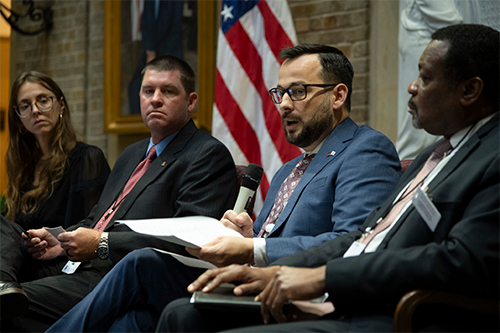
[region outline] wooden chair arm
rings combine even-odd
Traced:
[[[484,299],[463,295],[448,292],[433,290],[414,290],[405,294],[399,301],[395,312],[393,330],[395,332],[412,332],[412,317],[415,310],[420,304],[444,304],[460,308],[469,311],[480,313],[487,315],[496,316],[500,317],[499,308],[500,303],[498,300]]]

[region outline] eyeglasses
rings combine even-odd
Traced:
[[[269,93],[274,104],[281,104],[281,103],[286,93],[289,95],[292,101],[299,101],[304,100],[307,96],[307,87],[320,87],[324,88],[338,85],[340,83],[336,83],[332,84],[295,84],[285,89],[277,87],[269,90]]]
[[[16,113],[19,117],[24,118],[28,117],[32,112],[33,108],[33,104],[36,105],[37,109],[41,111],[42,112],[47,112],[51,110],[53,106],[53,97],[51,96],[42,96],[37,98],[37,100],[32,103],[23,102],[14,107],[16,111]]]

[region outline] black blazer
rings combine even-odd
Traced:
[[[327,265],[326,278],[326,289],[337,310],[355,312],[367,310],[373,311],[387,305],[393,308],[400,297],[409,291],[418,288],[428,288],[469,294],[484,297],[499,297],[499,223],[500,219],[499,154],[499,118],[498,114],[473,135],[453,157],[430,184],[427,192],[442,216],[436,229],[433,233],[412,205],[387,235],[376,251],[355,257],[343,259],[343,255],[354,240],[358,238],[366,227],[375,225],[378,218],[385,215],[390,208],[396,196],[409,181],[415,177],[434,148],[430,147],[420,154],[402,177],[397,188],[380,209],[375,210],[358,230],[277,261],[272,264],[305,267]]]
[[[194,123],[191,119],[157,158],[123,201],[105,230],[109,233],[109,249],[110,259],[114,264],[132,250],[145,247],[156,247],[185,254],[184,248],[178,247],[153,237],[142,235],[131,231],[128,227],[114,223],[115,220],[191,216],[200,215],[221,218],[225,211],[233,207],[237,193],[237,180],[234,162],[227,148],[213,137],[196,128]],[[125,149],[116,162],[103,191],[101,198],[87,219],[74,226],[72,230],[82,226],[92,228],[116,199],[136,167],[145,157],[149,138],[131,145]]]

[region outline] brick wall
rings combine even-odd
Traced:
[[[102,0],[61,0],[45,1],[35,0],[35,5],[42,7],[51,5],[53,12],[53,26],[51,30],[35,36],[24,36],[13,31],[11,41],[11,81],[23,71],[32,70],[39,70],[51,76],[62,87],[71,108],[73,121],[80,136],[87,143],[99,146],[107,156],[108,136],[103,133],[103,46],[104,8]],[[355,72],[351,117],[359,124],[368,123],[369,23],[369,0],[288,0],[294,21],[299,42],[304,43],[323,43],[335,46],[342,50],[353,64]],[[22,11],[22,1],[13,1],[13,7],[17,12]]]
[[[343,51],[353,65],[355,74],[353,84],[351,118],[360,125],[368,123],[369,57],[369,0],[345,0],[341,1],[323,0],[288,0],[294,22],[299,43],[318,43],[332,45]]]

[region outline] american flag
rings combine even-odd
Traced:
[[[296,37],[292,19],[286,0],[262,0],[228,1],[224,0],[222,4],[221,21],[218,38],[217,65],[212,130],[212,134],[226,145],[232,154],[236,164],[246,165],[252,163],[261,165],[264,171],[255,205],[255,212],[259,211],[273,175],[283,164],[301,154],[300,149],[286,141],[278,106],[272,103],[268,90],[277,84],[280,64],[278,53],[284,47],[296,45]]]

